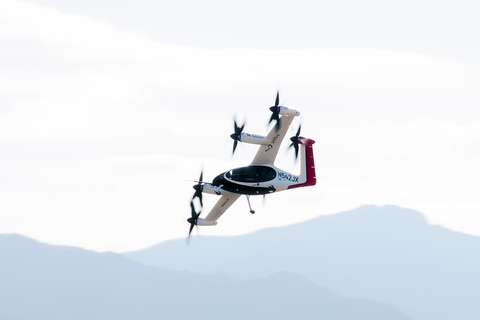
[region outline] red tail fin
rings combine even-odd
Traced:
[[[312,186],[316,185],[316,176],[314,160],[313,149],[313,145],[316,141],[306,138],[300,137],[300,144],[303,145],[304,159],[301,159],[305,162],[301,164],[305,166],[305,168],[302,168],[302,174],[306,174],[306,178],[305,182],[298,184],[289,186],[288,189],[292,189],[295,188]]]

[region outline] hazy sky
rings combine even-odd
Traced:
[[[477,36],[479,4],[474,1],[403,1],[398,3],[341,1],[332,2],[304,1],[210,1],[200,2],[117,1],[2,0],[0,10],[0,233],[20,233],[46,242],[79,246],[96,250],[126,251],[148,246],[167,239],[185,237],[188,232],[189,201],[194,191],[190,180],[197,180],[203,164],[207,181],[223,171],[248,164],[258,148],[252,145],[240,145],[235,157],[231,158],[233,118],[247,119],[246,132],[264,134],[278,87],[282,103],[303,113],[293,124],[292,135],[301,121],[303,135],[314,139],[318,186],[268,196],[265,207],[259,197],[251,202],[258,214],[250,215],[244,196],[219,220],[218,226],[198,228],[201,235],[235,235],[270,226],[280,226],[368,204],[404,206],[422,212],[431,223],[480,236],[480,96],[480,44]],[[294,172],[293,152],[279,152],[278,165]],[[204,211],[208,211],[219,198],[206,194]]]

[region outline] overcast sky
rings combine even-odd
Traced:
[[[271,226],[280,226],[368,204],[392,204],[421,211],[430,223],[480,236],[480,107],[479,86],[480,82],[479,6],[477,1],[403,1],[395,3],[380,1],[335,1],[174,1],[118,1],[3,0],[0,4],[0,233],[20,233],[49,243],[72,245],[100,251],[126,251],[145,247],[168,239],[185,237],[188,233],[189,201],[194,192],[191,180],[197,180],[203,165],[207,182],[223,171],[248,164],[258,148],[253,145],[240,145],[235,157],[231,157],[234,114],[240,122],[247,118],[246,132],[264,134],[278,87],[282,103],[303,113],[293,124],[291,136],[301,121],[302,135],[314,139],[318,186],[270,195],[264,206],[260,197],[251,202],[258,214],[250,215],[244,196],[212,227],[197,228],[201,235],[236,235]],[[286,143],[276,164],[292,171],[298,170]],[[206,194],[204,211],[208,211],[219,198]]]

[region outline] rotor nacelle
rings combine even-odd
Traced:
[[[198,218],[196,225],[201,226],[213,226],[217,225],[217,221],[212,221],[206,220],[202,218]]]
[[[221,186],[215,186],[209,183],[207,183],[201,186],[201,192],[211,194],[220,195],[222,194],[222,190]],[[196,187],[195,185],[194,187]]]
[[[255,134],[245,133],[241,133],[239,141],[251,144],[263,145],[267,145],[269,142],[265,136],[263,136]]]
[[[279,114],[284,115],[295,116],[299,116],[300,114],[300,112],[294,109],[292,109],[285,107],[281,106],[280,109]]]

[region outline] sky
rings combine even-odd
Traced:
[[[19,233],[48,243],[77,246],[93,250],[122,252],[144,248],[166,240],[187,237],[193,184],[203,167],[205,182],[232,168],[248,165],[258,146],[241,144],[232,158],[233,118],[246,123],[245,132],[265,135],[277,88],[282,104],[302,112],[291,128],[292,137],[301,122],[303,136],[313,139],[318,186],[269,195],[266,199],[252,197],[252,205],[257,213],[251,216],[245,197],[240,198],[214,227],[198,228],[193,234],[234,236],[269,227],[278,227],[369,204],[400,206],[420,211],[430,223],[473,235],[480,235],[480,96],[480,45],[476,32],[480,26],[475,14],[480,6],[477,1],[366,1],[361,4],[353,1],[324,2],[314,1],[180,1],[169,3],[153,1],[113,1],[3,0],[0,4],[0,233]],[[300,170],[286,142],[275,164],[294,173]],[[216,195],[205,195],[204,215],[216,203]]]

